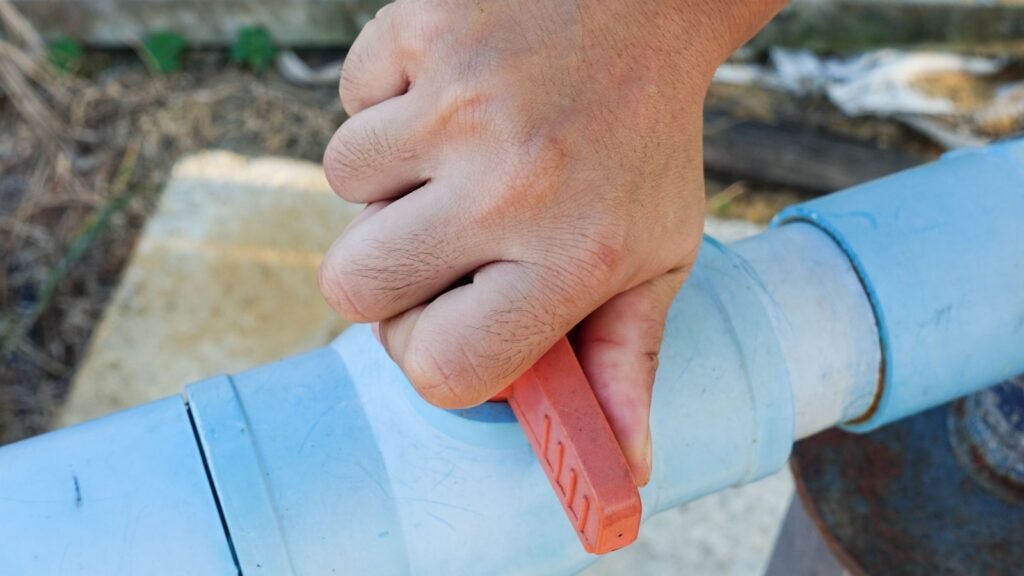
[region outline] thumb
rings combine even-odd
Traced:
[[[651,442],[649,422],[653,384],[668,310],[686,275],[686,271],[678,270],[655,278],[618,295],[600,307],[583,321],[575,337],[577,354],[595,394],[623,451],[638,486],[647,485],[651,470]]]

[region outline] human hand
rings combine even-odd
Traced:
[[[701,238],[704,200],[701,141],[703,97],[715,67],[778,9],[780,3],[668,1],[638,3],[603,0],[529,0],[518,2],[485,2],[469,0],[401,0],[382,9],[361,33],[346,58],[339,90],[349,116],[330,142],[323,162],[330,185],[344,199],[369,205],[329,250],[320,271],[320,286],[331,306],[354,322],[379,322],[380,341],[426,400],[445,408],[467,407],[491,398],[535,362],[556,340],[572,330],[576,352],[640,486],[649,479],[651,450],[648,420],[653,382],[666,314],[696,257]]]

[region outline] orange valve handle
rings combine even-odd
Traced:
[[[595,554],[603,554],[626,546],[637,538],[642,514],[641,499],[624,455],[567,339],[563,338],[520,378],[496,396],[494,400],[506,400],[513,410],[586,551]]]

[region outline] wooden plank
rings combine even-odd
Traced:
[[[711,173],[731,179],[778,185],[811,192],[827,192],[842,189],[897,172],[927,162],[929,158],[901,149],[884,149],[874,142],[822,132],[811,127],[788,124],[777,124],[730,117],[719,112],[709,111],[705,115],[704,157],[705,167]]]

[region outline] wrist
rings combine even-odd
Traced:
[[[702,0],[664,0],[653,5],[650,18],[662,23],[665,30],[658,32],[664,34],[662,42],[683,56],[682,60],[696,73],[705,89],[720,64],[748,41],[759,31],[787,4],[789,0],[721,0],[713,2]]]
[[[788,0],[665,0],[639,3],[625,2],[613,3],[606,0],[576,0],[582,41],[587,45],[603,45],[605,49],[590,52],[609,54],[613,56],[588,64],[595,65],[594,73],[612,81],[618,77],[631,78],[639,83],[664,85],[668,75],[683,82],[674,88],[687,95],[703,97],[718,66],[747,41],[784,7]]]

